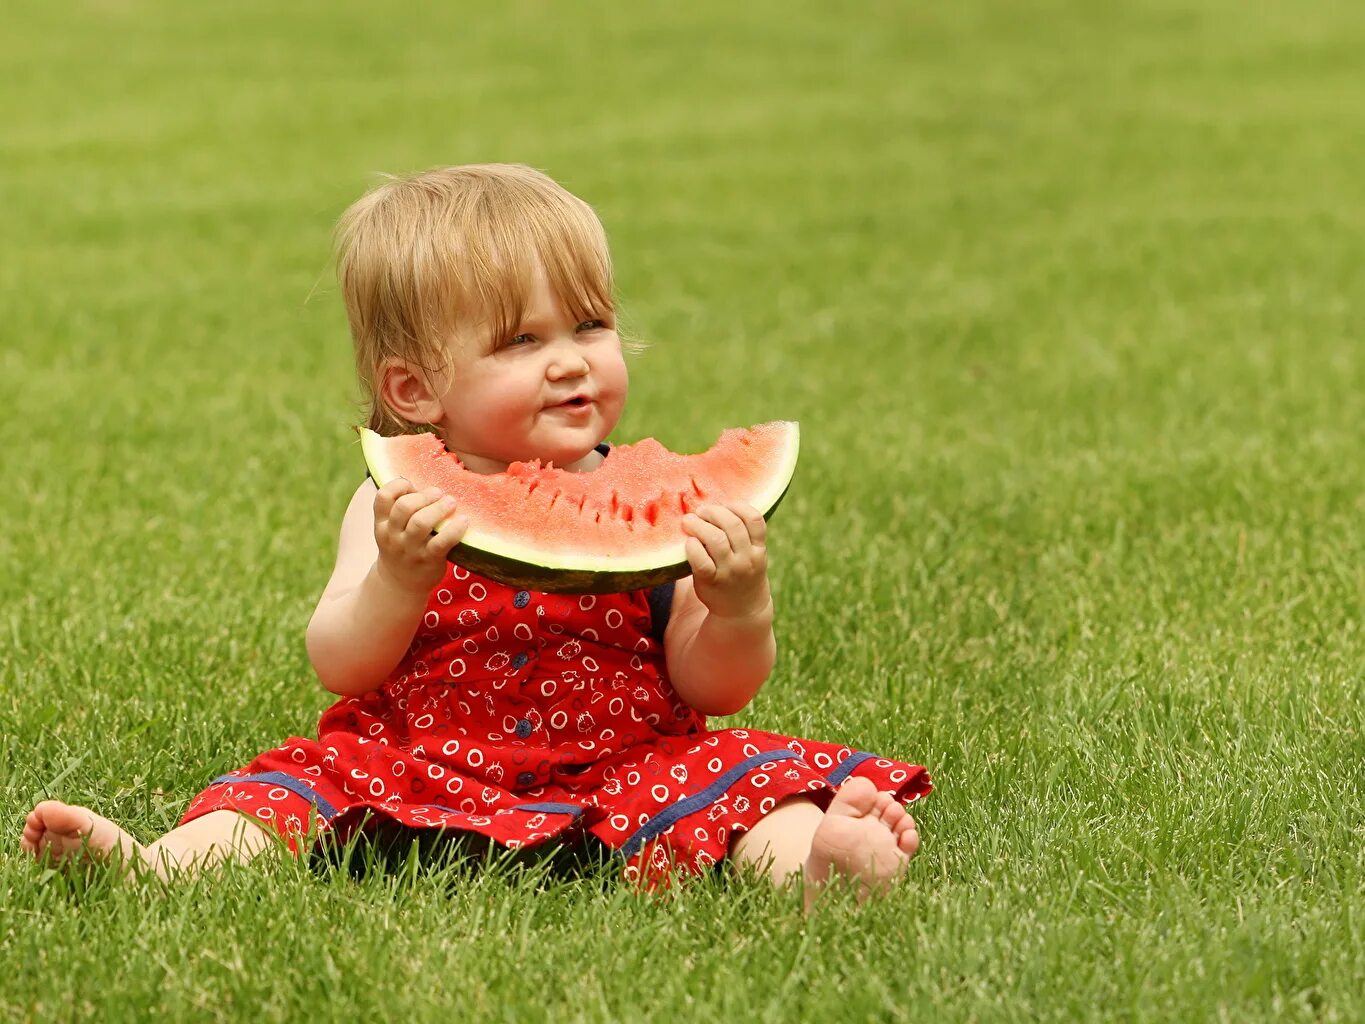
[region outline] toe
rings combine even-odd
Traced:
[[[65,837],[74,839],[92,833],[97,823],[94,814],[85,808],[53,801],[44,813],[44,822],[49,832],[59,833]]]
[[[875,785],[871,780],[860,777],[848,778],[839,788],[826,813],[831,814],[858,817],[866,816],[874,810],[878,795]]]
[[[918,850],[920,839],[914,819],[907,814],[906,819],[901,830],[897,836],[899,848],[908,856],[913,856]]]
[[[44,824],[35,807],[26,817],[21,832],[21,844],[26,849],[35,850],[37,842],[45,832]]]
[[[41,830],[48,831],[55,830],[66,831],[66,823],[70,817],[69,806],[59,801],[53,800],[45,800],[38,803],[29,814],[28,820]]]
[[[899,831],[908,815],[904,808],[892,799],[889,803],[881,812],[880,818],[884,825],[894,832]]]

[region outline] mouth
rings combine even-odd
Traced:
[[[584,408],[592,404],[591,399],[584,395],[575,395],[565,401],[550,407],[555,408],[573,409]]]

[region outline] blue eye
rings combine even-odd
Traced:
[[[575,329],[579,332],[605,329],[606,325],[604,321],[600,319],[594,319],[580,322]]]
[[[507,343],[507,344],[512,346],[524,344],[534,341],[534,335],[530,334],[520,334],[511,338]]]

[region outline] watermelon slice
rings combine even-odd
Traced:
[[[706,453],[675,455],[652,438],[612,448],[606,461],[593,472],[574,473],[535,461],[513,463],[501,474],[479,474],[467,471],[434,433],[385,437],[361,427],[361,446],[371,476],[380,488],[396,477],[404,477],[418,490],[436,486],[456,500],[456,513],[468,516],[471,526],[448,556],[457,564],[504,583],[545,592],[604,593],[641,589],[689,574],[681,516],[711,501],[746,501],[766,517],[773,513],[790,484],[799,451],[798,423],[777,420],[747,429],[727,429]]]

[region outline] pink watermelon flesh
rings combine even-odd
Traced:
[[[477,474],[466,470],[433,433],[384,437],[362,430],[362,444],[370,471],[379,487],[400,475],[417,488],[437,487],[456,499],[456,513],[468,516],[472,524],[463,541],[451,550],[451,560],[505,583],[558,592],[602,592],[636,589],[689,573],[681,524],[682,516],[708,503],[744,501],[766,516],[774,510],[790,482],[799,446],[799,430],[795,422],[778,421],[744,429],[727,429],[706,453],[676,455],[652,438],[612,448],[604,463],[593,472],[575,473],[534,462],[515,463],[499,474]]]

